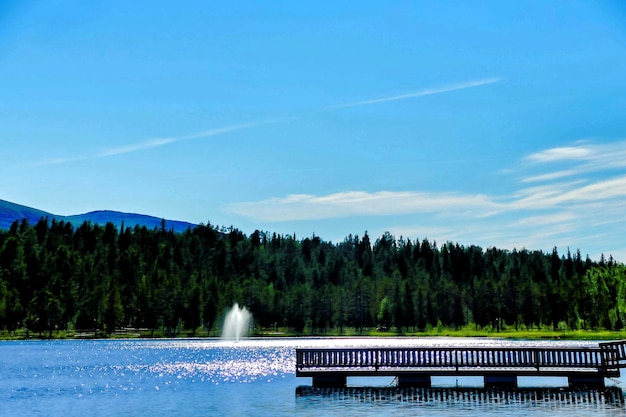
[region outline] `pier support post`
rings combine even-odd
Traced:
[[[341,388],[346,387],[347,383],[347,376],[344,374],[340,374],[336,375],[324,374],[326,375],[312,376],[312,383],[313,387],[324,388]]]
[[[518,386],[517,375],[484,375],[484,384],[485,388],[517,388]]]
[[[409,374],[407,375],[399,375],[397,378],[397,386],[400,388],[412,387],[413,388],[431,388],[431,379],[430,375],[414,374]]]
[[[596,374],[582,374],[578,375],[568,375],[568,382],[569,388],[577,388],[592,389],[605,388],[605,381],[603,376]]]

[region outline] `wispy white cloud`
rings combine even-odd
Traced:
[[[539,216],[533,216],[525,217],[511,223],[514,226],[528,227],[539,226],[554,224],[570,223],[577,220],[577,215],[570,211],[565,211],[552,214],[543,215]]]
[[[416,92],[373,99],[338,104],[325,107],[323,110],[328,110],[346,108],[369,105],[401,100],[411,99],[417,97],[439,94],[451,92],[495,83],[501,80],[498,78],[490,78],[486,79],[483,79],[436,88],[421,90]]]
[[[593,201],[606,200],[623,197],[626,197],[626,176],[621,176],[619,177],[611,178],[606,180],[598,181],[582,187],[571,190],[553,199],[554,203],[565,203],[572,202]]]
[[[523,159],[524,162],[531,163],[531,165],[551,167],[550,163],[569,163],[573,165],[571,169],[544,174],[545,178],[537,177],[540,179],[553,179],[555,175],[562,176],[562,174],[571,175],[588,172],[601,171],[608,169],[621,168],[626,167],[626,141],[622,140],[608,143],[599,143],[583,142],[576,146],[558,147],[545,150],[529,155]]]
[[[626,200],[626,175],[586,184],[581,180],[522,189],[509,196],[490,196],[482,194],[434,193],[410,191],[399,192],[387,191],[370,192],[360,191],[350,191],[323,195],[295,194],[253,202],[242,202],[229,206],[229,211],[242,216],[254,218],[263,221],[274,222],[334,218],[353,216],[388,216],[392,215],[429,213],[444,217],[470,216],[475,219],[485,218],[503,213],[520,212],[529,213],[552,209],[561,209],[577,205],[621,199]],[[558,219],[563,220],[563,214],[546,217],[542,214],[544,220],[549,223]],[[535,222],[540,217],[533,217]]]
[[[527,177],[522,179],[521,182],[526,183],[539,182],[553,180],[575,175],[579,172],[575,170],[564,170],[543,174]]]
[[[572,190],[579,188],[585,185],[585,180],[574,180],[576,181],[550,183],[521,189],[517,190],[510,195],[506,197],[508,201],[507,206],[510,209],[517,210],[548,207],[555,204],[555,200]]]
[[[383,191],[371,193],[362,191],[351,191],[319,196],[304,194],[296,194],[281,198],[273,198],[257,202],[246,202],[234,204],[229,207],[229,211],[243,216],[250,217],[269,222],[332,218],[352,216],[383,216],[412,213],[419,213],[439,211],[443,212],[453,207],[465,211],[478,212],[492,210],[499,205],[482,195],[472,195],[437,193],[413,192],[399,192]]]
[[[576,147],[559,147],[546,150],[529,155],[524,159],[526,159],[532,162],[551,162],[569,160],[583,160],[588,158],[594,154],[593,150],[588,147],[582,146]]]

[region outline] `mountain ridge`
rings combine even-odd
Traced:
[[[66,216],[58,215],[38,209],[15,203],[0,199],[0,229],[9,229],[14,222],[26,219],[32,224],[36,223],[42,218],[54,219],[68,222],[77,227],[86,222],[103,225],[110,222],[121,228],[122,224],[126,227],[145,226],[150,229],[162,226],[162,222],[165,221],[165,229],[181,233],[197,225],[187,222],[174,220],[170,220],[144,214],[130,213],[108,210],[97,210],[86,213]]]

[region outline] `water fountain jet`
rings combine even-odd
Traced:
[[[222,331],[222,339],[238,341],[243,338],[247,337],[249,330],[249,324],[251,320],[251,313],[244,307],[239,307],[238,303],[235,303],[228,313],[227,313]]]

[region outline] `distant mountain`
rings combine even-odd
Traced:
[[[35,224],[42,218],[48,217],[51,221],[53,219],[69,222],[77,227],[86,221],[96,224],[104,225],[109,222],[113,223],[119,228],[123,223],[125,227],[133,227],[137,225],[145,226],[149,229],[160,228],[162,223],[163,219],[152,216],[104,210],[69,216],[63,216],[57,215],[33,208],[9,202],[4,200],[0,200],[0,229],[9,229],[12,224],[17,220],[27,219],[31,224]],[[179,221],[165,220],[165,226],[167,230],[173,230],[176,232],[183,232],[189,228],[196,227],[191,223]]]
[[[48,218],[58,217],[44,211],[39,210],[21,205],[2,200],[0,200],[0,229],[8,229],[15,220],[28,219],[30,223],[36,223],[41,217],[50,217]]]

